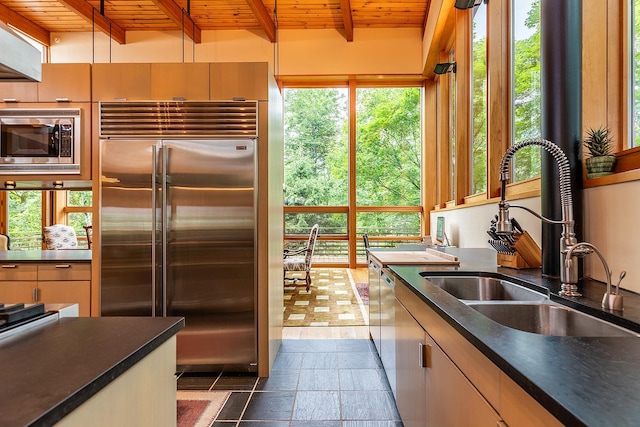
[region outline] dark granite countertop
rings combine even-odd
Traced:
[[[564,337],[539,335],[508,328],[492,321],[421,277],[420,272],[471,272],[492,275],[505,275],[527,286],[550,293],[550,299],[633,330],[640,333],[640,295],[623,291],[625,309],[621,312],[604,311],[599,307],[606,287],[602,282],[584,279],[577,285],[584,296],[572,298],[559,296],[560,280],[542,277],[540,269],[520,270],[498,267],[496,263],[496,252],[490,249],[445,248],[445,252],[457,255],[461,261],[460,266],[425,266],[389,265],[390,270],[398,276],[427,304],[551,413],[567,426],[640,426],[640,405],[636,402],[640,391],[640,337]],[[375,249],[370,252],[375,256]]]
[[[49,426],[60,420],[166,341],[184,327],[184,319],[177,317],[158,318],[142,317],[106,317],[102,318],[66,317],[0,342],[0,413],[2,417],[0,424],[15,426]]]
[[[18,250],[0,250],[0,263],[5,262],[83,262],[90,262],[92,258],[92,251],[85,249],[75,249],[71,250],[30,250],[26,251]]]

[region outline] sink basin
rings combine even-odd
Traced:
[[[548,300],[547,296],[543,294],[509,281],[491,277],[473,276],[444,276],[430,275],[423,278],[459,299],[464,300],[477,300],[481,301],[494,300],[523,301],[543,301]]]
[[[528,303],[478,303],[468,303],[467,305],[496,322],[508,327],[532,333],[556,336],[608,337],[619,336],[640,336],[633,332],[580,312],[557,304],[545,303],[532,304]]]

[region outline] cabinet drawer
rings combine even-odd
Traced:
[[[81,280],[91,280],[91,263],[52,263],[50,264],[40,264],[38,267],[38,280],[41,281],[46,280],[51,281],[64,280],[68,281]]]
[[[0,265],[0,280],[21,281],[25,281],[29,280],[33,281],[37,280],[38,270],[36,264],[13,263],[5,262]]]

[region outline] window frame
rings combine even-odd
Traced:
[[[356,88],[382,88],[386,87],[401,88],[415,87],[420,89],[422,93],[420,105],[422,117],[425,109],[424,94],[424,80],[422,76],[411,75],[395,76],[324,76],[320,78],[289,76],[279,76],[279,85],[281,90],[298,88],[303,89],[341,87],[349,87],[349,127],[348,204],[344,206],[283,206],[284,214],[311,213],[347,213],[347,235],[335,235],[319,234],[318,240],[348,241],[348,263],[314,263],[327,267],[346,267],[353,268],[366,266],[366,260],[357,258],[357,251],[362,237],[357,235],[356,222],[357,213],[394,212],[415,212],[420,214],[421,220],[421,231],[420,236],[398,236],[370,237],[370,241],[397,239],[401,241],[419,243],[423,235],[428,234],[429,222],[425,214],[425,201],[423,197],[419,206],[356,206],[356,170],[355,165],[356,143]],[[294,241],[305,240],[306,236],[285,235],[285,241]],[[424,119],[422,125],[422,165],[425,161],[424,148]],[[424,194],[424,177],[421,176],[422,194]]]

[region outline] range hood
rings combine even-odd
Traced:
[[[41,53],[34,47],[17,35],[11,28],[0,22],[0,82],[40,82],[42,78],[42,70]]]

